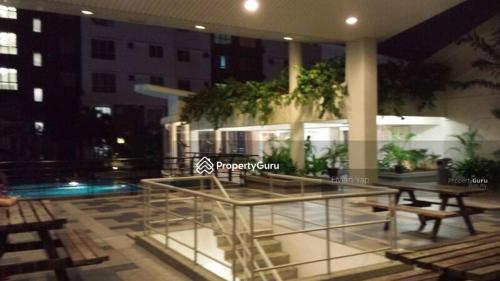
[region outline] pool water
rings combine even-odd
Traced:
[[[135,184],[112,183],[89,184],[72,182],[70,183],[40,184],[32,184],[7,186],[7,195],[17,196],[28,199],[58,198],[67,197],[76,197],[95,196],[108,194],[129,193],[140,191],[139,189]]]

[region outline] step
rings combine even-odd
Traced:
[[[228,240],[225,235],[220,234],[216,234],[217,243],[218,247],[220,247],[229,246],[230,244]],[[254,235],[261,235],[266,234],[270,234],[273,232],[270,230],[256,230],[254,233]],[[241,237],[244,239],[250,236],[246,233],[241,233]],[[271,237],[267,238],[263,238],[259,239],[259,241],[263,241],[268,240],[273,238]],[[236,244],[240,244],[239,242]]]
[[[263,250],[267,253],[276,252],[281,250],[282,249],[281,244],[281,242],[271,239],[262,239],[259,243]],[[233,249],[231,245],[230,245],[220,247],[219,248],[224,251],[226,260],[232,259],[233,255]],[[236,249],[240,254],[244,253],[241,245],[237,245]],[[258,252],[257,248],[255,246],[253,249],[253,253],[257,254]]]
[[[288,267],[290,268],[285,268],[277,269],[277,271],[280,276],[282,280],[288,280],[297,279],[298,277],[298,272],[297,268],[293,267]],[[267,271],[262,273],[267,281],[274,281],[276,280],[274,276],[271,271]],[[256,273],[255,278],[256,281],[264,281],[260,275]],[[238,275],[238,276],[240,280],[245,280],[243,274]]]
[[[290,261],[290,255],[284,252],[278,251],[279,252],[267,253],[266,253],[273,266],[288,264]],[[265,261],[262,256],[259,254],[255,256],[255,260],[256,260],[259,267],[267,267],[267,265]],[[235,268],[236,268],[236,272],[242,272],[243,270],[242,264],[239,262],[237,262]]]

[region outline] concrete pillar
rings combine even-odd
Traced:
[[[349,124],[349,161],[350,175],[354,178],[360,180],[366,180],[370,183],[376,182],[378,177],[377,162],[377,129],[376,125],[377,105],[377,42],[373,39],[361,39],[359,40],[347,42],[346,47],[346,78],[348,87],[349,95],[347,102],[347,113]]]
[[[170,156],[173,157],[178,157],[177,152],[177,130],[178,124],[177,122],[173,122],[170,126]]]
[[[297,75],[298,77],[300,66],[301,68],[303,64],[302,53],[302,48],[301,43],[297,42],[289,42],[289,92],[292,92],[297,86]]]
[[[215,153],[221,153],[222,145],[222,132],[220,130],[216,130],[214,131],[215,135]]]
[[[291,156],[294,163],[298,169],[304,169],[304,129],[303,124],[300,120],[300,110],[298,109],[294,112],[290,112],[290,118],[291,122],[290,125],[291,135],[290,133],[291,141]],[[297,88],[297,77],[299,73],[300,68],[303,64],[302,53],[302,48],[301,43],[297,42],[289,42],[289,91],[292,92]]]

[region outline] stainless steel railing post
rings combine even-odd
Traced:
[[[169,202],[168,202],[170,198],[169,197],[170,193],[168,187],[165,191],[165,248],[168,248],[168,239],[169,231],[170,209]]]
[[[197,222],[198,212],[198,196],[194,196],[194,214],[193,218],[194,230],[194,263],[197,264],[198,245],[198,226]]]
[[[301,205],[302,205],[302,229],[306,229],[306,223],[305,218],[306,214],[305,205],[305,201],[303,201]],[[300,185],[301,191],[301,196],[304,197],[304,183],[302,180]]]
[[[236,281],[237,269],[236,271],[237,261],[236,251],[237,241],[237,233],[236,214],[236,205],[232,204],[232,224],[233,222],[232,229],[232,267],[233,281]]]
[[[326,228],[326,241],[327,261],[327,271],[329,275],[331,272],[331,258],[330,239],[330,220],[329,203],[329,199],[326,199],[325,202],[325,208]]]
[[[390,213],[389,211],[390,221],[390,245],[393,250],[398,248],[397,241],[397,230],[396,209],[396,195],[394,194],[389,194],[389,207]]]
[[[251,276],[251,280],[255,280],[255,256],[254,251],[255,253],[254,247],[255,249],[254,240],[254,207],[252,204],[250,207],[249,205],[250,217],[250,231],[249,235],[250,241],[250,264]]]

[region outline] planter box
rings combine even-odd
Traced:
[[[437,170],[432,170],[434,171],[419,171],[400,173],[400,174],[393,172],[380,172],[379,175],[379,179],[389,180],[396,181],[422,182],[436,182],[438,178],[437,174]]]

